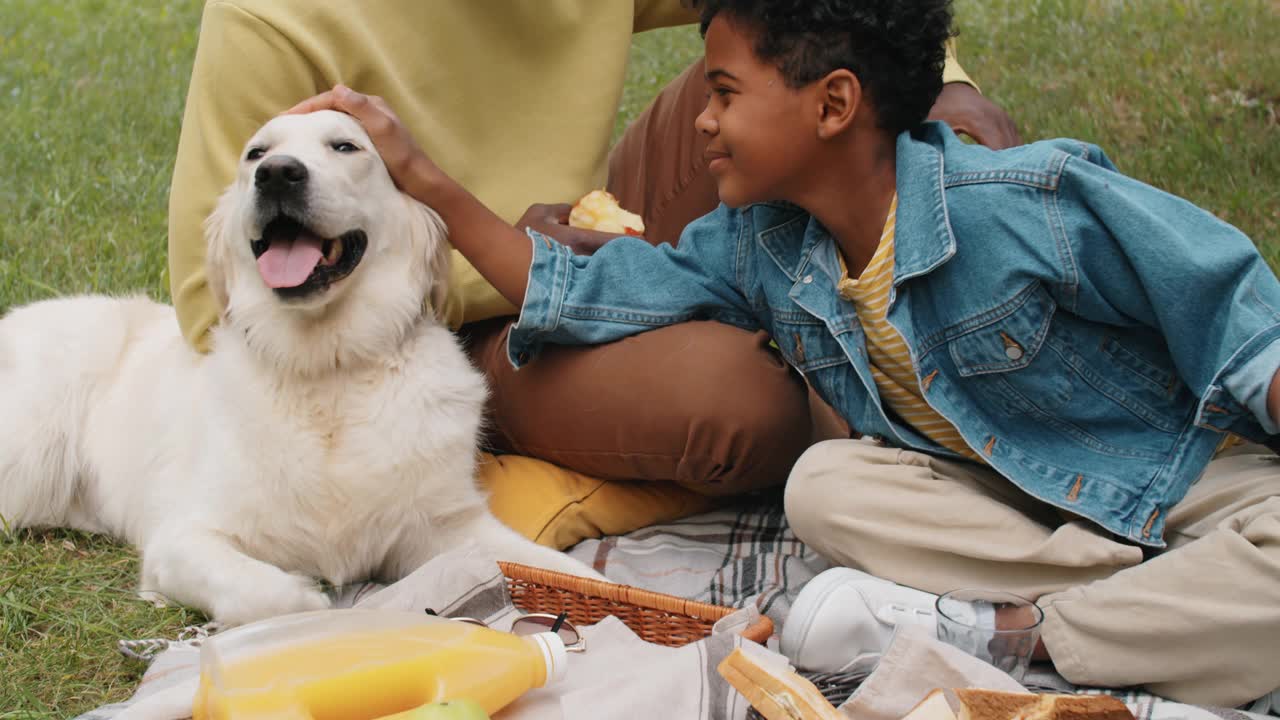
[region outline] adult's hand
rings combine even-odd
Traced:
[[[463,187],[440,170],[413,139],[409,131],[382,98],[359,93],[339,84],[332,90],[308,99],[287,110],[286,114],[333,110],[349,114],[362,124],[380,155],[390,175],[403,192],[432,208],[440,215],[448,229],[449,241],[509,302],[518,307],[523,303],[532,256],[531,246],[524,234],[500,218]]]
[[[341,84],[330,90],[303,101],[281,114],[301,114],[324,110],[333,110],[350,114],[364,127],[392,178],[401,189],[425,203],[428,199],[420,194],[428,181],[434,180],[443,175],[418,144],[390,106],[379,96],[362,94]]]
[[[620,236],[614,234],[572,227],[568,223],[572,205],[562,203],[560,204],[533,204],[516,223],[516,227],[522,230],[530,228],[553,238],[579,255],[591,255],[606,243]]]
[[[946,122],[956,133],[968,135],[980,143],[994,149],[1002,149],[1021,144],[1021,138],[1010,116],[1000,107],[986,98],[972,86],[960,81],[945,84],[928,117],[929,120],[940,120]]]

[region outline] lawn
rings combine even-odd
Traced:
[[[961,60],[987,94],[1010,111],[1026,139],[1065,135],[1097,142],[1128,173],[1198,202],[1251,235],[1275,268],[1280,261],[1280,57],[1280,2],[1272,0],[958,0]],[[165,299],[165,212],[169,178],[199,17],[199,1],[0,0],[0,309],[64,293],[141,291]],[[142,671],[113,652],[116,639],[170,635],[202,618],[181,609],[157,609],[134,598],[136,554],[106,539],[67,532],[6,532],[0,527],[0,718],[63,718],[127,696]],[[696,32],[683,28],[638,36],[618,127],[642,109],[650,95],[699,53]]]

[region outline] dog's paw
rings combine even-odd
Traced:
[[[223,599],[216,603],[213,614],[214,619],[227,625],[240,625],[276,616],[308,611],[327,609],[331,606],[331,601],[327,595],[318,590],[311,578],[282,574],[280,580],[270,585],[262,585],[244,590],[240,597]]]
[[[161,593],[144,590],[137,593],[138,598],[149,603],[156,608],[166,608],[171,606],[171,601]]]

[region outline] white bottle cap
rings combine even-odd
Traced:
[[[541,650],[546,669],[544,686],[549,686],[563,679],[567,672],[567,660],[568,654],[562,639],[557,634],[550,632],[542,632],[526,636]]]

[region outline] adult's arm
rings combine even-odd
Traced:
[[[698,12],[692,8],[690,0],[635,0],[635,17],[634,32],[638,33],[659,28],[698,23],[699,16]]]
[[[977,85],[960,64],[956,56],[954,38],[947,43],[943,77],[943,88],[927,119],[945,121],[955,132],[967,135],[979,142],[995,149],[1001,149],[1021,144],[1022,140],[1011,117],[1000,107],[981,94]]]

